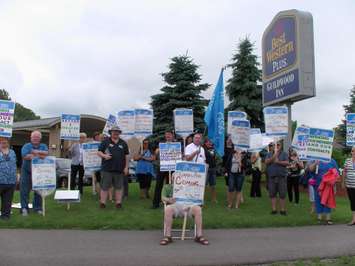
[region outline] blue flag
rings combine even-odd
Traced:
[[[206,112],[204,118],[206,124],[208,129],[208,137],[214,144],[216,150],[219,155],[222,156],[224,155],[224,140],[225,136],[224,115],[224,90],[223,73],[223,69],[222,69],[216,86],[212,97],[210,101]]]

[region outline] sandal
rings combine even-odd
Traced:
[[[327,220],[326,223],[326,225],[333,225],[333,224],[332,220]]]
[[[350,226],[355,226],[355,222],[351,222],[346,225]]]
[[[173,242],[171,237],[165,237],[160,241],[160,245],[168,245],[168,244]]]
[[[202,236],[197,237],[195,238],[195,242],[203,245],[209,245],[209,241],[205,238]]]

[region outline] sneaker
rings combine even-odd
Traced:
[[[28,210],[25,208],[24,207],[21,211],[22,216],[24,217],[28,216]]]
[[[103,203],[100,203],[99,207],[101,208],[99,209],[105,209],[106,207],[107,206]]]
[[[43,215],[43,211],[42,210],[38,210],[35,212],[39,215]]]
[[[278,212],[275,210],[274,209],[271,213],[271,215],[276,215]]]
[[[122,209],[122,204],[120,203],[118,203],[115,205],[116,209]]]
[[[280,211],[280,215],[285,216],[287,216],[287,212],[285,211]]]

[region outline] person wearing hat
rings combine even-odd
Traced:
[[[102,158],[101,175],[100,208],[105,208],[108,195],[108,190],[113,186],[115,189],[115,194],[116,208],[119,209],[122,207],[122,192],[124,179],[124,175],[128,175],[129,151],[128,146],[126,142],[120,138],[121,130],[118,126],[113,126],[109,131],[110,137],[103,140],[100,145],[98,151],[98,156]]]

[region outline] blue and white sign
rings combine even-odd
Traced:
[[[127,140],[133,137],[134,136],[135,128],[135,111],[133,110],[121,110],[123,111],[119,111],[117,115],[117,123],[118,125],[122,131],[121,138]]]
[[[14,117],[15,103],[15,102],[4,100],[0,100],[0,137],[4,137],[9,138],[12,136],[12,130]]]
[[[80,115],[66,114],[62,114],[61,118],[61,122],[60,139],[66,140],[70,140],[74,141],[80,139]]]
[[[307,143],[307,160],[318,160],[328,162],[331,160],[332,150],[333,149],[334,131],[332,130],[323,129],[315,128],[310,128],[309,133],[309,135]]]
[[[175,171],[176,165],[176,163],[182,161],[181,143],[179,142],[171,142],[169,143],[159,143],[159,147],[160,165],[160,171],[163,172],[171,171]]]
[[[183,137],[186,137],[193,133],[193,110],[191,109],[179,108],[174,110],[174,119],[175,133]]]
[[[277,14],[264,32],[262,40],[262,57],[263,79],[263,102],[264,106],[284,102],[293,102],[315,96],[314,46],[313,27],[313,19],[311,13],[295,10],[287,10]]]
[[[186,206],[198,205],[202,205],[204,201],[204,194],[206,181],[207,165],[198,163],[188,162],[178,162],[176,165],[176,170],[174,174],[173,189],[173,197],[176,201],[176,204],[180,204]]]
[[[82,147],[83,149],[83,160],[84,168],[85,170],[96,171],[101,169],[101,164],[102,160],[97,154],[100,143],[98,142],[92,142],[88,143],[83,143]]]
[[[293,138],[292,142],[292,146],[297,152],[298,156],[300,160],[307,160],[307,147],[310,129],[306,126],[300,126],[296,128]]]
[[[109,131],[113,126],[117,125],[117,117],[114,115],[110,114],[107,119],[106,122],[103,132],[103,133],[105,136],[109,136]]]
[[[351,147],[355,145],[355,113],[348,113],[346,116],[346,146]]]
[[[250,146],[248,150],[250,152],[259,152],[265,147],[263,144],[263,137],[260,128],[251,128],[250,131]]]
[[[250,122],[247,120],[235,120],[232,122],[231,135],[232,141],[236,149],[246,150],[249,149],[250,145]]]
[[[145,138],[151,135],[152,135],[153,129],[153,111],[149,109],[135,109],[135,133],[134,131],[135,136],[139,139],[141,138]]]
[[[56,187],[56,168],[55,157],[49,156],[43,159],[37,157],[32,160],[32,189],[44,197],[49,195],[55,191]]]
[[[245,112],[241,111],[230,111],[228,112],[227,123],[227,134],[231,134],[232,122],[236,120],[246,120],[247,118],[247,114]]]
[[[283,106],[275,106],[271,107],[266,107],[263,109],[265,125],[265,131],[266,135],[271,136],[278,136],[282,137],[288,135],[288,108]]]

